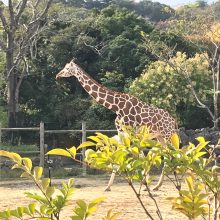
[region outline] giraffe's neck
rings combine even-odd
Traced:
[[[114,112],[118,112],[120,109],[118,105],[115,103],[119,103],[119,98],[122,103],[123,101],[124,103],[125,99],[120,97],[121,95],[122,94],[113,91],[101,85],[93,79],[81,69],[80,70],[75,76],[78,80],[87,93],[92,97],[99,103],[105,107],[113,111]]]

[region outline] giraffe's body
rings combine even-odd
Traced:
[[[93,97],[97,102],[116,113],[117,116],[115,122],[118,132],[122,129],[120,129],[120,124],[133,126],[139,126],[144,125],[149,127],[151,133],[157,134],[157,137],[160,137],[160,141],[161,140],[169,141],[172,135],[176,130],[176,122],[174,118],[165,110],[143,103],[133,96],[126,94],[113,91],[103,86],[98,83],[82,70],[78,65],[71,61],[57,74],[56,78],[75,76],[89,95]],[[107,188],[110,188],[110,183]]]

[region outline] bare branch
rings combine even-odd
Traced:
[[[34,6],[34,8],[37,8],[40,2],[40,0],[37,0]]]
[[[15,16],[16,25],[18,25],[20,17],[22,14],[27,4],[27,0],[22,0],[21,4],[19,4],[19,8],[17,14]]]
[[[6,51],[7,47],[5,43],[4,42],[0,40],[0,49],[3,49],[1,50]]]
[[[40,16],[38,17],[41,19],[46,15],[48,11],[53,0],[49,0],[47,3],[47,4],[44,10]]]
[[[53,0],[49,0],[47,3],[47,5],[45,7],[43,11],[36,19],[31,21],[28,25],[29,29],[30,29],[37,23],[44,18],[48,11],[51,4]]]
[[[6,20],[6,16],[5,18],[3,11],[4,10],[0,5],[0,18],[4,29],[6,33],[7,31],[8,33],[8,25]]]
[[[19,78],[19,80],[16,86],[15,93],[15,100],[18,102],[20,87],[24,77],[26,76],[29,71],[29,66],[25,59],[23,57],[24,66]]]
[[[10,16],[11,25],[10,23],[11,26],[12,31],[13,30],[15,26],[16,22],[15,21],[15,17],[13,5],[12,0],[7,1],[9,2],[8,4]]]
[[[200,108],[203,108],[207,110],[213,120],[214,118],[214,116],[212,112],[208,106],[203,103],[202,103],[197,94],[192,83],[191,78],[190,80],[190,75],[187,69],[185,68],[184,70],[181,66],[177,66],[179,67],[181,71],[179,71],[177,67],[171,62],[168,60],[164,61],[167,62],[175,71],[184,73],[184,75],[188,82],[190,86],[190,88],[194,97],[199,105]]]
[[[84,40],[83,44],[84,42],[84,45],[90,48],[96,53],[101,56],[103,55],[104,51],[104,49],[107,45],[102,46],[99,50],[99,48],[102,43],[102,42],[97,45],[93,46],[94,45],[87,44]]]

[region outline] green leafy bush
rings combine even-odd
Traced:
[[[154,177],[151,174],[152,168],[158,167],[164,162],[163,172],[175,186],[180,196],[171,199],[174,209],[178,210],[184,214],[190,219],[195,219],[198,217],[204,217],[208,215],[208,219],[211,219],[211,215],[217,220],[219,214],[220,190],[220,179],[218,171],[218,166],[211,167],[210,165],[216,158],[213,157],[213,150],[207,151],[208,142],[202,137],[197,138],[198,145],[190,143],[186,146],[180,148],[180,141],[178,135],[174,134],[171,139],[171,143],[162,144],[154,140],[155,135],[151,134],[146,127],[135,128],[137,129],[128,128],[124,128],[124,135],[119,135],[119,141],[113,137],[109,137],[101,133],[96,133],[96,135],[88,137],[89,141],[82,143],[78,148],[74,147],[65,150],[61,149],[55,149],[49,152],[49,154],[56,154],[71,157],[75,160],[76,151],[82,148],[90,147],[85,154],[86,158],[85,161],[89,166],[107,171],[114,171],[125,179],[134,192],[147,216],[153,220],[152,214],[144,204],[141,195],[141,187],[145,186],[150,199],[152,199],[155,205],[155,211],[159,219],[163,219],[160,209],[150,187]],[[185,180],[189,189],[182,189],[182,183]],[[134,187],[134,182],[138,183],[140,187]],[[90,148],[95,146],[95,150]],[[206,158],[202,157],[206,154]],[[145,152],[147,148],[148,153]]]
[[[29,192],[25,193],[26,197],[33,199],[36,203],[31,203],[26,206],[20,206],[13,210],[9,209],[0,212],[0,219],[10,219],[14,218],[23,219],[40,219],[44,220],[49,219],[58,219],[56,220],[62,219],[61,215],[61,211],[67,206],[68,202],[75,190],[73,187],[74,179],[69,179],[68,183],[62,183],[62,187],[59,189],[54,186],[51,186],[49,178],[42,178],[43,168],[38,166],[32,168],[32,161],[28,158],[22,158],[19,154],[1,150],[0,155],[8,158],[15,163],[11,169],[19,169],[23,171],[21,176],[32,180],[40,191],[40,193],[31,193]],[[102,202],[104,198],[100,197],[88,203],[80,199],[76,201],[76,206],[73,210],[73,214],[70,218],[73,220],[86,220],[88,216],[89,216],[95,212],[98,204]],[[103,217],[104,220],[115,220],[117,213],[113,215],[110,211],[105,218]]]
[[[146,103],[155,105],[155,106],[163,108],[176,115],[180,120],[182,125],[192,128],[202,126],[202,123],[207,121],[207,116],[205,111],[200,111],[195,107],[197,103],[193,94],[190,88],[191,86],[186,79],[188,77],[191,81],[198,96],[203,103],[211,103],[211,84],[212,80],[210,77],[209,63],[206,61],[209,59],[207,54],[197,54],[193,57],[187,57],[186,53],[177,52],[176,55],[171,58],[167,62],[159,60],[152,63],[145,69],[142,75],[134,80],[129,89],[129,92],[139,98]],[[199,122],[193,119],[199,117]],[[191,120],[186,121],[190,116]],[[201,121],[201,117],[205,119]],[[207,126],[206,122],[203,126]]]

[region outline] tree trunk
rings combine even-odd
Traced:
[[[214,123],[214,127],[212,128],[217,129],[220,128],[218,126],[219,122],[218,115],[218,94],[214,94],[214,100],[213,98],[214,104],[214,120],[213,118]]]
[[[8,35],[7,49],[8,49],[6,53],[6,59],[7,77],[7,89],[8,91],[7,96],[8,114],[8,127],[16,127],[16,119],[17,105],[17,101],[15,95],[17,79],[16,78],[16,71],[14,68],[14,44],[14,40],[13,33],[9,32]]]

